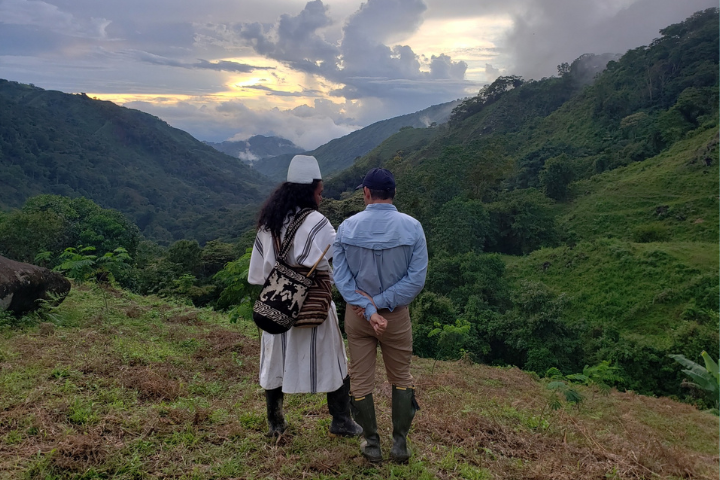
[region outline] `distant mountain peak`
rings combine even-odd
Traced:
[[[461,100],[456,100],[449,102],[432,106],[420,111],[376,122],[363,128],[352,132],[342,137],[334,139],[307,153],[317,158],[323,175],[329,176],[351,167],[356,159],[368,153],[389,137],[404,128],[425,128],[447,122],[453,109]],[[274,158],[254,163],[256,170],[274,181],[281,181],[285,175],[293,154],[302,152],[292,152],[292,154],[279,155]]]
[[[293,155],[305,151],[289,140],[281,137],[274,136],[254,135],[246,140],[230,141],[225,141],[220,143],[206,142],[205,143],[222,152],[239,159],[244,162],[252,165],[261,160],[281,155]]]

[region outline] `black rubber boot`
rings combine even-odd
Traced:
[[[390,459],[395,462],[400,463],[407,463],[412,454],[407,445],[407,436],[414,416],[419,407],[415,399],[414,391],[414,387],[397,387],[393,385],[392,392],[392,412],[393,434],[393,444],[390,454]]]
[[[268,424],[269,430],[265,436],[272,437],[282,435],[287,427],[284,417],[283,410],[283,402],[284,396],[282,391],[282,387],[270,390],[265,390]]]
[[[356,437],[363,433],[363,428],[353,420],[350,413],[350,398],[349,394],[350,388],[350,379],[348,375],[344,381],[342,386],[336,391],[327,393],[327,398],[328,410],[332,417],[332,422],[330,426],[329,431],[331,437],[339,436],[344,437]]]
[[[378,463],[382,462],[382,455],[379,436],[377,432],[377,426],[373,398],[371,393],[363,397],[351,397],[351,408],[356,422],[362,427],[364,439],[361,442],[360,446],[363,456],[369,461],[373,463]]]

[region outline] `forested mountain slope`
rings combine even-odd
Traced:
[[[446,122],[452,110],[460,102],[454,101],[443,104],[435,105],[421,111],[377,122],[340,138],[335,139],[307,153],[317,158],[323,175],[327,178],[335,173],[351,167],[359,157],[366,154],[386,139],[404,127],[426,127],[434,124]],[[293,154],[279,156],[259,162],[255,167],[258,171],[275,181],[283,181]]]
[[[718,351],[718,9],[710,9],[660,31],[661,36],[646,47],[639,47],[608,63],[607,68],[588,86],[577,69],[586,56],[559,68],[558,76],[535,81],[504,76],[455,108],[448,125],[425,133],[401,131],[355,163],[357,167],[330,180],[325,189],[337,199],[324,207],[335,222],[359,207],[351,189],[370,166],[383,165],[396,173],[399,209],[420,219],[425,229],[431,256],[426,292],[413,304],[415,350],[422,355],[453,359],[464,353],[486,363],[513,364],[543,374],[552,366],[571,373],[607,361],[619,368],[618,385],[645,393],[686,396],[693,393],[680,387],[684,375],[668,354],[680,353],[699,362],[701,350]]]
[[[136,223],[146,236],[165,243],[187,237],[202,240],[239,235],[250,223],[252,213],[271,186],[266,179],[239,161],[221,153],[151,115],[90,98],[83,94],[72,95],[8,81],[0,80],[0,208],[20,207],[28,197],[48,193],[91,198],[102,206],[120,210]]]

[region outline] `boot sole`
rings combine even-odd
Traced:
[[[363,452],[363,457],[369,462],[373,464],[380,464],[384,461],[383,460],[382,458],[378,458],[366,456]]]

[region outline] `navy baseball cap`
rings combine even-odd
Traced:
[[[396,187],[394,176],[389,170],[382,168],[373,168],[365,175],[363,182],[355,189],[360,189],[364,187],[367,187],[372,190],[390,190]]]

